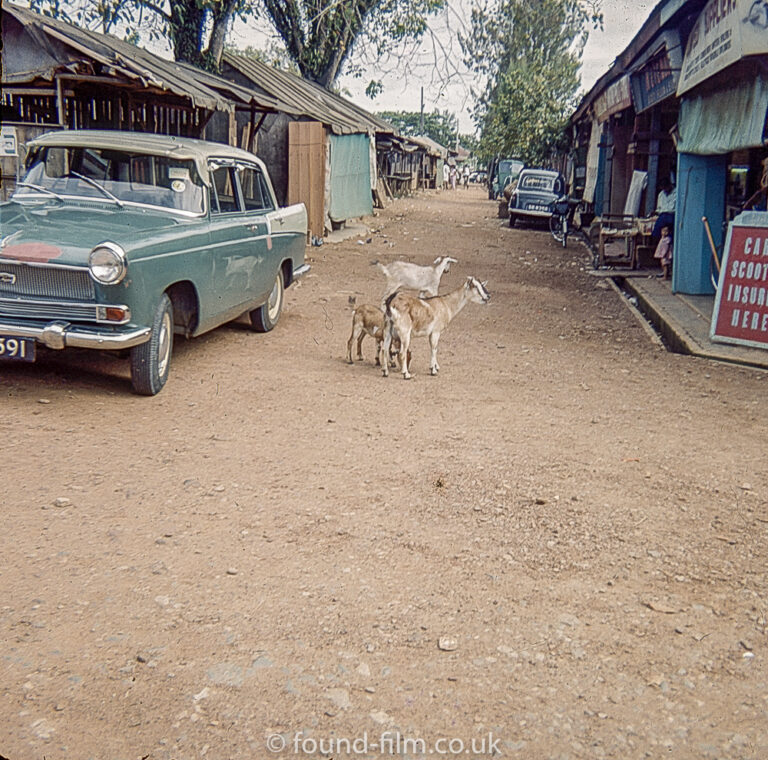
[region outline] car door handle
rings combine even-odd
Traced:
[[[259,224],[257,223],[254,223],[246,225],[246,229],[253,232],[257,231],[259,228]]]

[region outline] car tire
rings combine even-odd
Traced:
[[[131,377],[133,390],[139,395],[152,396],[160,392],[165,385],[169,375],[173,341],[174,318],[172,302],[167,294],[163,293],[155,312],[149,340],[131,349]]]
[[[257,332],[269,332],[275,327],[279,320],[282,311],[284,299],[284,283],[282,270],[278,270],[274,283],[273,288],[267,301],[260,307],[251,311],[249,315],[252,328]]]
[[[516,224],[517,218],[517,217],[514,213],[510,213],[509,216],[509,224],[510,228],[514,228]]]

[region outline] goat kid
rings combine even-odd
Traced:
[[[409,372],[410,358],[408,354],[411,338],[428,336],[431,350],[430,371],[433,376],[439,371],[437,356],[438,343],[442,332],[467,303],[487,303],[490,299],[490,295],[486,289],[486,285],[470,275],[461,287],[445,295],[424,299],[397,292],[391,295],[386,302],[384,337],[380,349],[380,361],[385,378],[389,375],[387,363],[381,363],[389,353],[391,344],[398,337],[400,341],[400,350],[399,355],[401,370],[405,380],[412,378]]]
[[[347,363],[353,364],[352,354],[353,346],[356,340],[357,361],[363,361],[361,347],[366,334],[372,336],[376,342],[375,365],[380,366],[380,350],[384,335],[384,325],[385,321],[384,312],[379,308],[373,305],[363,304],[356,308],[353,314],[352,327],[352,332],[347,345]],[[394,357],[398,354],[400,347],[400,341],[396,339],[392,342],[390,350],[390,360],[394,367]]]
[[[417,291],[420,295],[437,296],[441,276],[450,269],[451,263],[458,263],[457,259],[446,256],[436,258],[431,266],[421,266],[410,262],[396,261],[386,265],[379,262],[375,262],[387,279],[385,298],[399,289],[408,289]]]

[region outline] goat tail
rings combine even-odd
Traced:
[[[392,313],[391,304],[393,300],[399,291],[396,290],[387,297],[385,301],[385,316],[390,317]]]

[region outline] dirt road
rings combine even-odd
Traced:
[[[505,228],[480,188],[399,200],[373,220],[368,236],[310,250],[312,273],[289,293],[279,328],[264,336],[233,325],[175,348],[170,384],[154,399],[130,395],[127,363],[91,354],[45,354],[36,365],[1,367],[2,513],[0,584],[0,754],[10,760],[159,760],[329,757],[696,758],[768,757],[768,503],[766,374],[667,353],[651,341],[611,289],[586,273],[587,251],[575,243],[563,252],[545,231]],[[460,260],[443,279],[442,291],[458,286],[469,273],[489,282],[490,305],[468,305],[441,338],[439,377],[430,377],[426,341],[414,345],[413,381],[381,377],[367,341],[365,363],[344,363],[351,320],[350,301],[377,303],[384,282],[370,261],[408,258],[423,264],[446,252]]]

